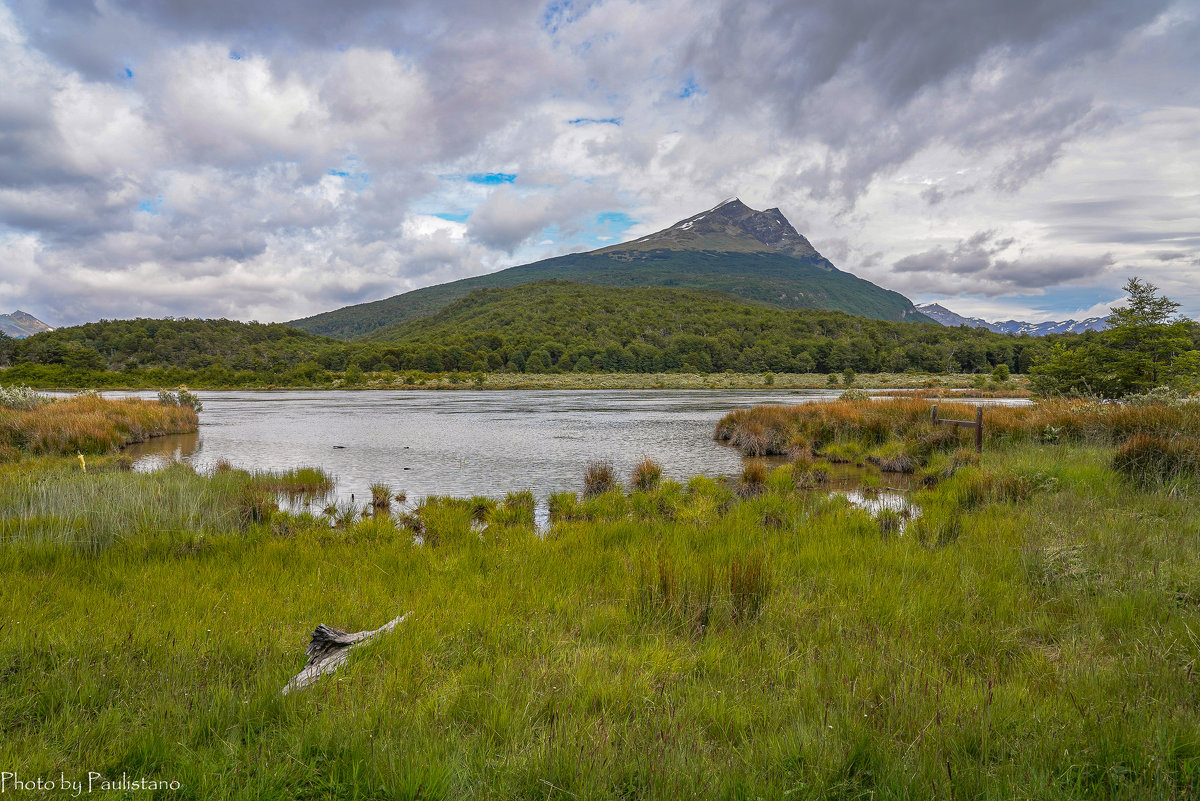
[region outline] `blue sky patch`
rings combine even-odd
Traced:
[[[608,124],[610,125],[621,126],[623,122],[623,117],[597,118],[590,118],[582,117],[567,121],[569,125],[575,125]]]
[[[550,238],[568,247],[579,245],[589,248],[597,248],[615,244],[624,240],[626,231],[638,222],[624,212],[605,212],[596,215],[589,221],[580,227],[578,234],[568,240],[559,238],[557,230],[546,229],[545,234]]]
[[[443,212],[439,213],[434,213],[432,216],[448,221],[463,223],[471,216],[471,212],[452,213],[454,212]]]
[[[557,33],[560,28],[576,19],[578,14],[573,13],[573,8],[571,0],[551,0],[543,10],[540,21],[541,28],[551,35]]]
[[[682,86],[678,94],[678,98],[685,99],[697,95],[702,95],[706,93],[696,79],[694,75],[689,75]]]
[[[131,68],[127,66],[123,69],[121,73],[121,77],[125,79],[131,79],[134,77],[134,73]]]
[[[228,56],[230,60],[238,61],[242,60],[244,56],[240,51],[234,50],[230,50]]]
[[[147,213],[153,215],[157,215],[161,213],[161,208],[165,198],[160,194],[153,198],[147,198],[142,200],[138,206],[138,211]]]
[[[466,178],[469,182],[482,185],[491,185],[510,184],[514,182],[518,174],[497,173],[476,173],[467,175]]]

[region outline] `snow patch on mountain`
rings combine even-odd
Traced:
[[[964,317],[936,303],[916,305],[917,310],[939,323],[949,327],[964,326],[982,328],[998,333],[1018,335],[1043,336],[1060,333],[1079,333],[1091,330],[1104,330],[1107,326],[1104,317],[1093,317],[1082,320],[1050,321],[1036,323],[1014,320],[990,322],[977,317]]]

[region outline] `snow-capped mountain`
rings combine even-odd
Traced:
[[[10,314],[0,314],[0,332],[14,338],[23,338],[38,333],[55,330],[54,328],[44,323],[26,312],[18,310]]]
[[[944,326],[964,326],[985,328],[993,332],[1020,335],[1042,336],[1060,333],[1078,333],[1091,330],[1104,330],[1107,326],[1104,317],[1094,317],[1083,320],[1051,321],[1035,323],[1013,320],[989,322],[978,317],[964,317],[936,303],[916,305],[917,310]]]

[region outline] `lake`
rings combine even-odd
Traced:
[[[368,498],[368,485],[381,481],[414,499],[424,495],[493,496],[529,489],[540,499],[560,490],[580,491],[586,463],[598,459],[611,461],[624,482],[644,455],[662,464],[667,478],[684,479],[697,474],[734,474],[742,467],[739,453],[712,440],[713,428],[720,417],[732,409],[766,403],[789,404],[828,400],[840,394],[838,390],[718,391],[643,390],[595,391],[400,391],[370,390],[366,391],[232,391],[199,393],[204,405],[198,434],[163,437],[127,448],[138,470],[152,469],[175,458],[207,471],[221,458],[243,469],[285,469],[301,466],[319,466],[336,478],[338,496]],[[154,393],[105,393],[153,397]]]

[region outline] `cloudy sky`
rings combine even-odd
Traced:
[[[283,320],[650,233],[735,195],[756,209],[776,206],[836,265],[921,302],[936,300],[963,314],[1040,320],[1103,314],[1131,274],[1154,281],[1192,317],[1200,308],[1200,0],[549,0],[440,0],[436,3],[378,0],[0,0],[0,312],[23,309],[56,326],[101,318],[168,315]]]

